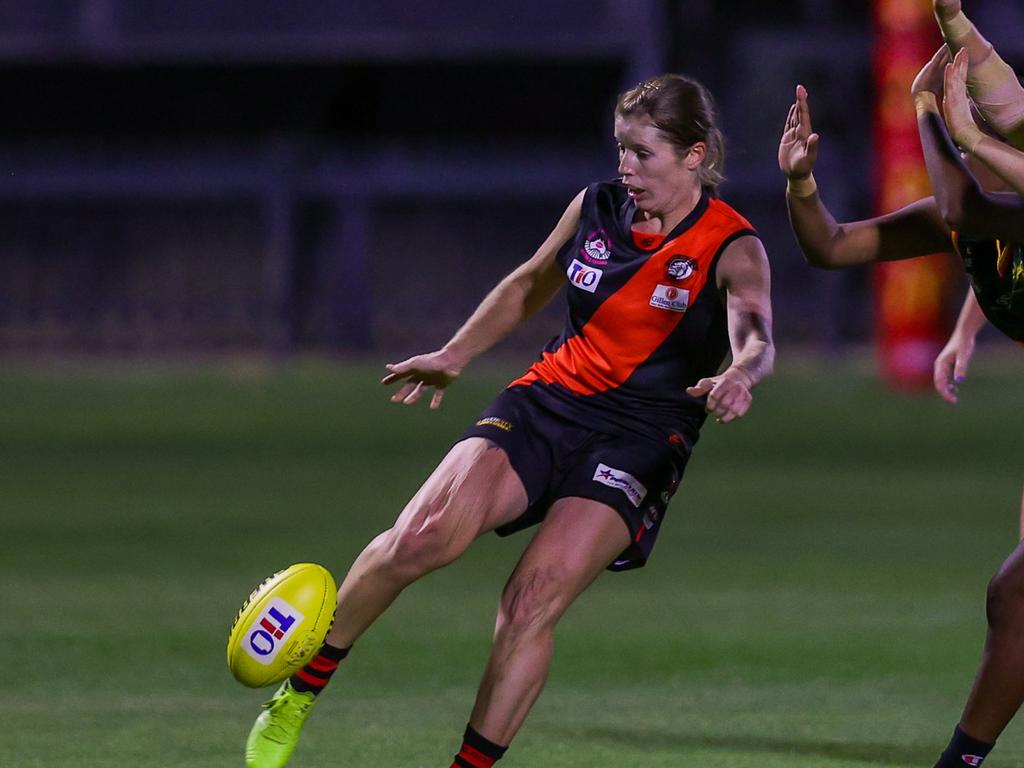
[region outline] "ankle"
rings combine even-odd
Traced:
[[[459,752],[456,756],[451,768],[491,768],[506,752],[508,746],[502,746],[490,741],[475,730],[471,725],[467,725],[464,735],[463,745]]]

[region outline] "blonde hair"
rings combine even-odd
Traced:
[[[687,150],[699,141],[706,145],[705,157],[697,172],[701,186],[710,194],[717,195],[718,187],[724,180],[725,145],[723,135],[717,124],[717,112],[714,101],[708,90],[696,80],[677,74],[664,74],[640,83],[620,95],[616,104],[615,113],[624,117],[645,116],[678,149]]]

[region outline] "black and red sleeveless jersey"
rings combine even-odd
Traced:
[[[666,236],[641,233],[633,229],[636,207],[621,182],[601,182],[586,188],[578,232],[556,255],[568,278],[568,315],[563,333],[546,346],[541,358],[511,385],[541,388],[554,408],[597,428],[627,430],[691,446],[706,415],[703,400],[690,397],[685,390],[703,377],[716,375],[729,349],[725,307],[716,283],[717,262],[725,247],[738,237],[756,234],[747,220],[722,201],[703,194],[694,210]]]
[[[980,307],[989,321],[1006,335],[1018,342],[1024,342],[1024,249],[1021,245],[990,239],[978,239],[961,236],[953,232],[953,242],[962,259],[972,287]]]

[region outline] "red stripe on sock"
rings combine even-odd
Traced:
[[[334,661],[323,656],[316,656],[307,666],[319,672],[328,673],[333,673],[340,663],[338,661]]]
[[[309,685],[319,689],[323,688],[326,684],[327,680],[312,675],[305,671],[305,669],[300,669],[293,674]]]
[[[464,759],[476,768],[491,768],[494,764],[495,760],[480,752],[467,744],[463,744],[458,756]]]

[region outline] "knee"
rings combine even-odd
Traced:
[[[445,503],[426,504],[408,519],[397,524],[379,537],[379,555],[381,560],[389,569],[406,576],[416,578],[445,565],[457,558],[459,552],[454,551],[454,543],[445,523]]]
[[[993,577],[988,586],[986,608],[989,625],[994,628],[1024,621],[1024,560],[1008,563]]]
[[[509,584],[502,596],[498,619],[497,633],[515,637],[552,631],[563,610],[562,603],[557,587],[559,580],[556,573],[551,570],[536,569],[517,574]]]

